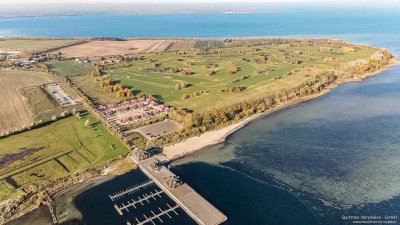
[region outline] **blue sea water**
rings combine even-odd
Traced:
[[[135,37],[139,38],[148,37],[199,37],[203,38],[212,37],[247,37],[270,36],[305,35],[319,35],[368,34],[399,34],[400,12],[396,9],[370,9],[366,8],[354,9],[345,9],[341,8],[333,9],[320,8],[310,9],[306,8],[298,9],[291,8],[286,11],[269,13],[248,13],[238,14],[216,13],[199,13],[124,15],[75,16],[53,17],[36,17],[5,19],[0,19],[0,36],[38,36],[61,37],[118,37],[122,38]]]
[[[203,150],[174,164],[177,173],[229,217],[227,224],[248,225],[323,225],[352,224],[352,220],[341,219],[343,215],[370,216],[400,215],[400,67],[394,67],[382,74],[359,82],[345,84],[324,96],[259,119],[229,137],[226,142]],[[314,8],[303,8],[299,10],[291,9],[273,13],[227,14],[220,13],[128,15],[50,17],[0,19],[0,36],[103,37],[183,37],[193,37],[210,38],[275,36],[284,37],[331,38],[343,39],[390,49],[397,56],[400,52],[400,14],[397,9],[339,8],[329,9]],[[104,190],[110,191],[110,187],[127,186],[140,175],[128,174],[80,194],[74,201],[88,224],[102,224],[102,220],[96,220],[96,206],[100,209],[105,219],[108,211],[94,202],[104,197]],[[111,220],[116,215],[112,208],[108,212]]]

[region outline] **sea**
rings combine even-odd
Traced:
[[[360,223],[367,224],[400,224],[400,66],[395,66],[380,74],[361,81],[343,84],[323,96],[257,119],[227,138],[224,143],[208,147],[174,163],[173,168],[179,176],[226,215],[229,219],[223,224],[230,225],[335,225]],[[398,8],[384,7],[371,8],[365,7],[303,7],[298,10],[291,8],[269,13],[197,13],[65,16],[10,18],[0,19],[0,36],[96,37],[145,38],[172,37],[189,38],[279,37],[292,38],[322,38],[343,39],[358,43],[389,49],[397,57],[400,53],[400,12]],[[145,208],[122,217],[117,214],[108,195],[141,182],[147,178],[139,171],[134,171],[105,182],[57,198],[58,214],[63,218],[79,218],[89,225],[115,225],[124,224],[143,214],[151,216],[151,208]],[[46,224],[43,218],[48,218],[47,211],[42,209],[9,224]],[[155,224],[196,224],[181,210],[174,218],[163,217],[163,223],[155,220]],[[174,204],[165,195],[159,205]]]

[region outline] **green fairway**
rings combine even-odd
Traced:
[[[187,108],[198,110],[211,106],[230,104],[251,97],[273,93],[282,88],[290,88],[306,80],[311,75],[315,75],[324,70],[333,70],[335,66],[342,65],[350,61],[360,59],[367,59],[377,50],[369,47],[360,46],[356,52],[348,52],[344,53],[340,47],[334,48],[331,52],[325,53],[321,51],[319,46],[311,46],[291,48],[281,45],[274,46],[240,47],[219,49],[207,54],[201,54],[197,51],[190,51],[185,54],[170,53],[158,54],[146,54],[147,59],[132,62],[132,66],[114,69],[110,69],[105,71],[112,79],[130,88],[134,93],[143,92],[159,96],[168,104],[180,108]],[[95,93],[95,89],[100,90],[94,97],[105,103],[110,103],[112,98],[116,99],[112,94],[105,96],[103,90],[96,85],[88,90],[88,83],[75,82],[77,86],[84,85],[88,92]],[[284,53],[292,54],[302,61],[298,64],[293,64],[281,59],[278,55]],[[247,89],[238,93],[222,93],[222,90],[236,86],[242,86]],[[183,100],[181,96],[204,90],[208,92],[189,99]],[[172,72],[167,68],[177,68],[193,72],[193,75],[184,75],[180,72]],[[178,90],[174,87],[180,82],[188,83],[189,87]],[[335,63],[328,63],[323,60],[327,57],[335,58]],[[234,67],[239,70],[235,73],[230,75],[229,70]],[[213,70],[215,74],[207,75],[207,70]],[[264,55],[266,59],[265,61],[258,61]]]
[[[93,116],[87,114],[81,117],[83,118],[69,117],[56,122],[50,125],[5,138],[0,140],[0,161],[3,165],[0,169],[0,199],[4,199],[13,190],[10,183],[5,180],[12,179],[16,185],[21,186],[32,182],[42,184],[48,180],[68,175],[77,170],[94,166],[111,159],[115,158],[124,153],[129,151],[118,139],[111,135],[101,123],[95,120]],[[91,125],[87,127],[84,124],[88,118]]]
[[[59,47],[77,42],[77,40],[69,39],[0,39],[0,51],[30,51],[28,52],[35,51],[42,51]]]
[[[54,61],[49,61],[45,63],[50,71],[67,76],[71,76],[78,75],[86,74],[91,71],[93,70],[93,66],[91,64],[85,63],[78,63],[72,60],[58,61],[52,60]]]

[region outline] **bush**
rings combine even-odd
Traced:
[[[227,88],[226,88],[221,91],[221,92],[232,93],[237,93],[242,91],[246,89],[246,87],[244,86],[235,86]]]
[[[178,83],[175,85],[175,90],[180,90],[186,88],[190,86],[191,85],[185,82],[182,81]]]

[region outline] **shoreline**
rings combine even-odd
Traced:
[[[336,81],[332,84],[326,87],[325,89],[318,93],[298,98],[281,103],[274,107],[265,111],[251,116],[243,120],[225,127],[215,130],[206,132],[198,136],[191,137],[172,145],[164,147],[163,154],[167,156],[171,161],[182,158],[202,149],[208,147],[216,145],[225,142],[228,137],[255,120],[263,116],[267,116],[273,113],[319,97],[328,93],[340,85],[346,83],[363,81],[366,78],[380,74],[399,64],[396,57],[392,58],[388,64],[382,67],[376,71],[357,76],[352,78]]]

